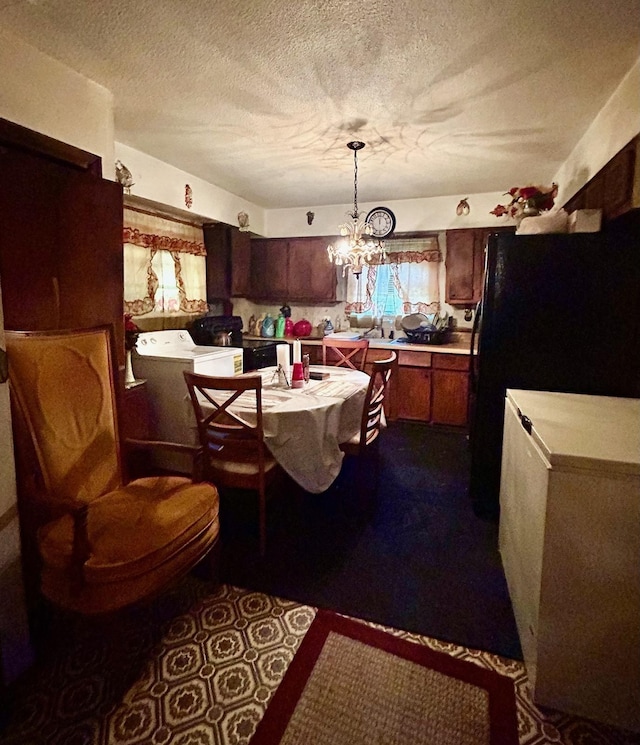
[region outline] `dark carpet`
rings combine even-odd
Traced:
[[[368,457],[362,468],[355,458],[345,460],[341,474],[329,490],[319,495],[307,494],[287,480],[274,490],[268,504],[268,535],[267,556],[260,558],[257,545],[257,511],[255,493],[222,492],[223,582],[260,591],[416,633],[513,658],[523,659],[497,545],[498,525],[475,517],[468,494],[469,455],[466,435],[457,432],[437,430],[422,424],[392,423],[382,432],[378,454],[379,477],[376,482],[375,456]]]

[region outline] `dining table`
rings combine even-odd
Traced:
[[[282,382],[276,367],[267,367],[243,375],[260,375],[262,379],[262,404],[264,439],[269,450],[284,471],[305,490],[312,493],[320,493],[328,489],[340,472],[344,455],[339,446],[359,433],[369,377],[365,372],[342,367],[312,365],[309,370],[312,376],[301,388],[294,388]],[[255,396],[244,392],[230,407],[231,412],[250,423],[255,423]]]

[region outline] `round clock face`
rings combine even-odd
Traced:
[[[369,212],[365,221],[370,224],[372,229],[372,235],[378,238],[383,238],[389,235],[394,231],[396,223],[395,217],[392,211],[385,207],[376,207]]]

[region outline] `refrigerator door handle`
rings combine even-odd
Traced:
[[[474,394],[477,390],[476,359],[477,355],[475,353],[475,344],[479,329],[482,312],[482,301],[479,301],[476,306],[471,335],[470,350],[470,360],[469,364],[470,374],[470,389]]]

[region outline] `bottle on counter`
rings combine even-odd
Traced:
[[[276,320],[275,325],[275,338],[283,338],[285,335],[285,319],[284,315],[280,314]]]
[[[275,330],[274,326],[274,322],[270,314],[267,313],[262,323],[261,330],[261,336],[269,338],[274,336]]]
[[[294,323],[290,317],[285,317],[285,326],[284,333],[286,337],[290,337],[294,336]]]

